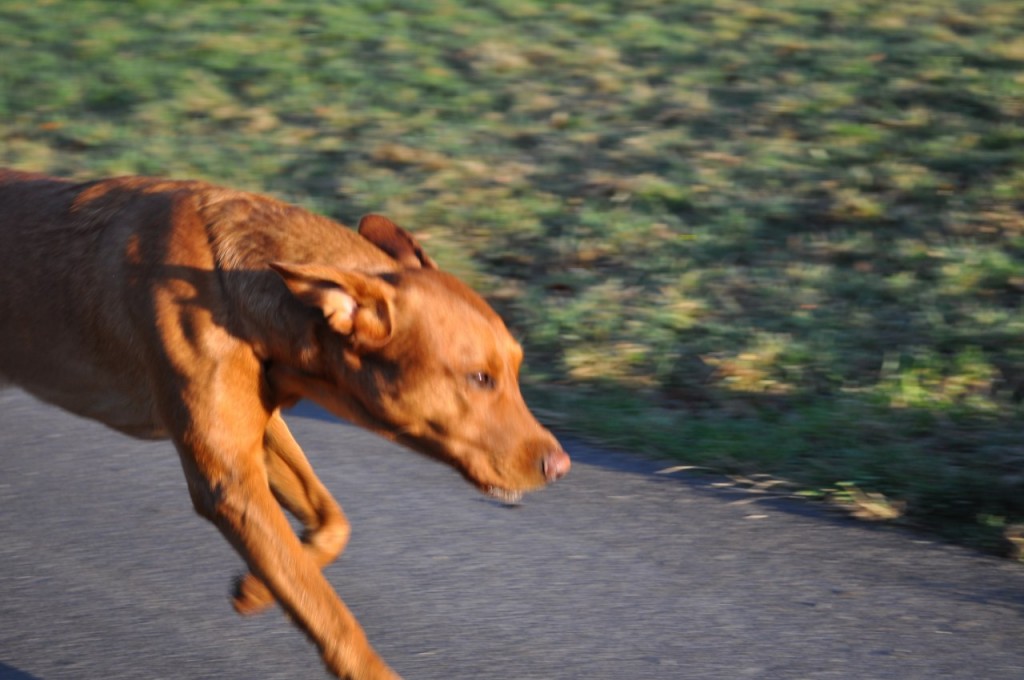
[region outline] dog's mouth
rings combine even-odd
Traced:
[[[523,491],[515,491],[494,486],[490,486],[485,489],[485,493],[491,497],[506,505],[518,505],[523,497]]]
[[[415,437],[407,433],[399,433],[390,437],[413,450],[445,463],[460,473],[466,481],[487,496],[505,505],[514,506],[520,503],[524,495],[524,490],[514,490],[505,486],[494,485],[493,480],[500,475],[481,471],[478,466],[466,466],[460,457],[452,455],[450,448],[436,439],[424,437]]]

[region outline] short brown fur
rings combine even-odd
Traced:
[[[555,438],[532,417],[520,395],[517,376],[522,353],[496,314],[462,282],[438,270],[416,240],[384,217],[367,216],[358,234],[320,216],[272,199],[197,182],[128,177],[79,184],[35,174],[0,169],[0,382],[14,383],[40,398],[135,437],[171,437],[177,448],[195,510],[213,522],[244,559],[250,570],[239,582],[233,603],[240,613],[258,612],[276,600],[316,644],[329,670],[338,677],[362,680],[398,677],[370,647],[364,632],[320,571],[344,549],[350,529],[340,507],[317,477],[282,419],[280,407],[310,397],[343,418],[450,464],[479,489],[506,500],[563,476],[571,464]],[[298,518],[306,529],[301,540],[291,530],[282,508]]]

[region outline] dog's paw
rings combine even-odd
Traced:
[[[274,601],[274,597],[266,586],[251,573],[245,573],[236,580],[232,596],[232,602],[234,610],[241,615],[247,616],[259,613],[268,608]]]

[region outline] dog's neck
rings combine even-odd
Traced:
[[[398,270],[400,264],[356,232],[328,219],[268,198],[238,200],[225,195],[200,207],[213,247],[226,299],[231,307],[229,315],[230,332],[250,343],[261,360],[280,363],[310,375],[323,375],[326,371],[318,312],[305,307],[290,294],[278,274],[268,268],[271,262],[300,264],[321,263],[344,269],[377,273]]]

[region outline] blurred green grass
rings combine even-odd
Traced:
[[[80,178],[129,173],[195,177],[280,196],[352,224],[365,211],[384,212],[423,235],[434,257],[488,295],[529,349],[524,383],[531,398],[554,424],[605,441],[742,474],[766,473],[790,480],[807,493],[849,501],[852,489],[885,496],[905,521],[993,551],[1010,549],[1002,534],[1024,521],[1024,448],[1020,401],[1024,393],[1024,15],[1013,0],[776,1],[716,0],[405,2],[8,0],[0,5],[0,162]]]

